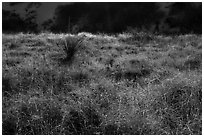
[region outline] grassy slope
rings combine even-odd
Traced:
[[[151,35],[140,33],[135,33],[130,37],[121,34],[116,37],[112,37],[105,35],[100,35],[89,37],[84,37],[82,47],[78,48],[71,63],[67,63],[62,60],[66,55],[63,50],[65,34],[43,34],[37,35],[27,34],[17,34],[15,35],[3,34],[3,67],[2,82],[3,106],[2,110],[3,118],[3,134],[202,134],[202,113],[202,88],[201,84],[202,80],[202,49],[201,36],[191,35],[178,36],[172,37]],[[81,36],[72,36],[75,37],[83,37]]]

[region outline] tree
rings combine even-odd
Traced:
[[[19,14],[15,13],[15,11],[8,11],[3,9],[2,12],[2,31],[5,32],[14,32],[25,31],[26,25],[24,21],[20,16]]]
[[[179,27],[182,33],[191,33],[189,32],[200,33],[201,35],[202,31],[202,3],[181,3],[177,2],[179,3],[174,3],[171,7],[170,11],[169,16],[166,21],[170,26],[171,27]]]
[[[52,19],[49,19],[45,21],[41,24],[44,30],[50,30],[51,31],[53,24],[54,23]]]
[[[27,28],[26,26],[27,31],[37,31],[37,28],[38,26],[36,22],[37,12],[34,10],[26,10],[25,21]]]
[[[155,22],[155,20],[159,20],[163,15],[158,6],[156,3],[74,3],[70,5],[63,5],[58,7],[55,11],[55,19],[54,23],[57,30],[65,32],[68,30],[68,23],[71,27],[75,27],[77,26],[80,30],[84,31],[85,30],[91,32],[98,32],[96,31],[105,32],[120,32],[125,30],[128,26],[135,27],[147,27]]]

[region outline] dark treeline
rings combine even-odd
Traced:
[[[2,31],[5,32],[37,32],[39,31],[39,27],[37,23],[37,12],[35,8],[37,8],[41,6],[41,3],[37,2],[32,2],[28,4],[25,9],[25,16],[24,18],[20,17],[21,16],[14,11],[2,10]],[[12,6],[19,4],[23,4],[23,2],[14,2],[9,4]]]
[[[192,32],[202,34],[202,4],[200,3],[199,5],[195,5],[195,3],[176,3],[171,6],[169,14],[165,21],[167,25],[168,23],[169,25],[169,27],[178,27],[182,33],[187,33]]]
[[[46,21],[40,27],[35,23],[36,17],[36,11],[27,9],[27,11],[25,19],[20,18],[19,15],[3,10],[3,31],[33,31],[48,30],[54,32],[67,32],[76,33],[81,31],[94,32],[99,32],[112,33],[125,31],[128,28],[135,28],[143,30],[162,32],[166,33],[175,31],[179,33],[202,33],[202,4],[188,3],[175,3],[170,5],[168,13],[163,10],[161,10],[158,3],[90,3],[75,3],[67,5],[63,5],[59,6],[55,9],[55,14],[53,18]]]
[[[2,11],[2,27],[3,25],[2,30],[3,32],[7,31],[12,32],[25,31],[26,29],[26,25],[24,21],[19,15],[14,12],[3,10]]]
[[[55,31],[81,31],[98,32],[96,31],[103,32],[119,32],[123,31],[128,28],[126,27],[134,27],[141,28],[145,26],[149,26],[162,17],[162,12],[158,10],[158,6],[154,3],[76,3],[72,5],[66,5],[60,6],[56,9],[55,14],[55,27],[52,29]]]

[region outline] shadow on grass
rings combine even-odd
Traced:
[[[116,81],[120,81],[124,79],[126,79],[130,81],[136,82],[142,78],[142,77],[146,77],[146,76],[150,75],[151,71],[150,70],[142,69],[144,70],[136,71],[126,71],[122,72],[122,71],[117,72],[114,74],[113,75],[113,76]]]
[[[22,62],[21,61],[21,60],[17,58],[12,58],[4,60],[3,61],[3,65],[5,62],[6,65],[14,67]]]
[[[82,109],[82,111],[71,110],[68,115],[67,115],[63,124],[65,134],[76,135],[88,135],[95,134],[100,131],[100,124],[102,123],[102,119],[98,113],[97,114],[96,110],[90,107],[86,107]]]
[[[65,134],[72,135],[77,135],[96,134],[98,130],[99,131],[102,121],[101,117],[95,109],[91,107],[84,107],[80,110],[71,109],[70,108],[69,113],[65,114],[61,109],[62,106],[60,104],[56,104],[57,102],[52,103],[48,101],[43,101],[45,102],[25,103],[21,104],[21,105],[14,109],[18,110],[14,116],[12,113],[7,113],[4,119],[3,120],[3,125],[2,127],[3,135],[12,135],[16,134],[21,135],[61,135]]]
[[[15,83],[15,82],[11,77],[3,76],[2,79],[2,93],[3,97],[10,97],[19,92],[18,88],[16,88]]]

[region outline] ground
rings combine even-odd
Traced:
[[[152,34],[141,32],[127,33],[113,35],[101,34],[94,35],[89,33],[81,33],[77,35],[44,33],[38,34],[2,34],[2,45],[2,130],[3,134],[40,134],[44,135],[83,134],[91,134],[95,135],[106,134],[139,134],[152,135],[157,134],[162,135],[175,134],[202,134],[202,36],[193,34],[170,36]],[[74,46],[74,52],[70,51],[70,43]],[[82,41],[78,47],[78,40]]]

